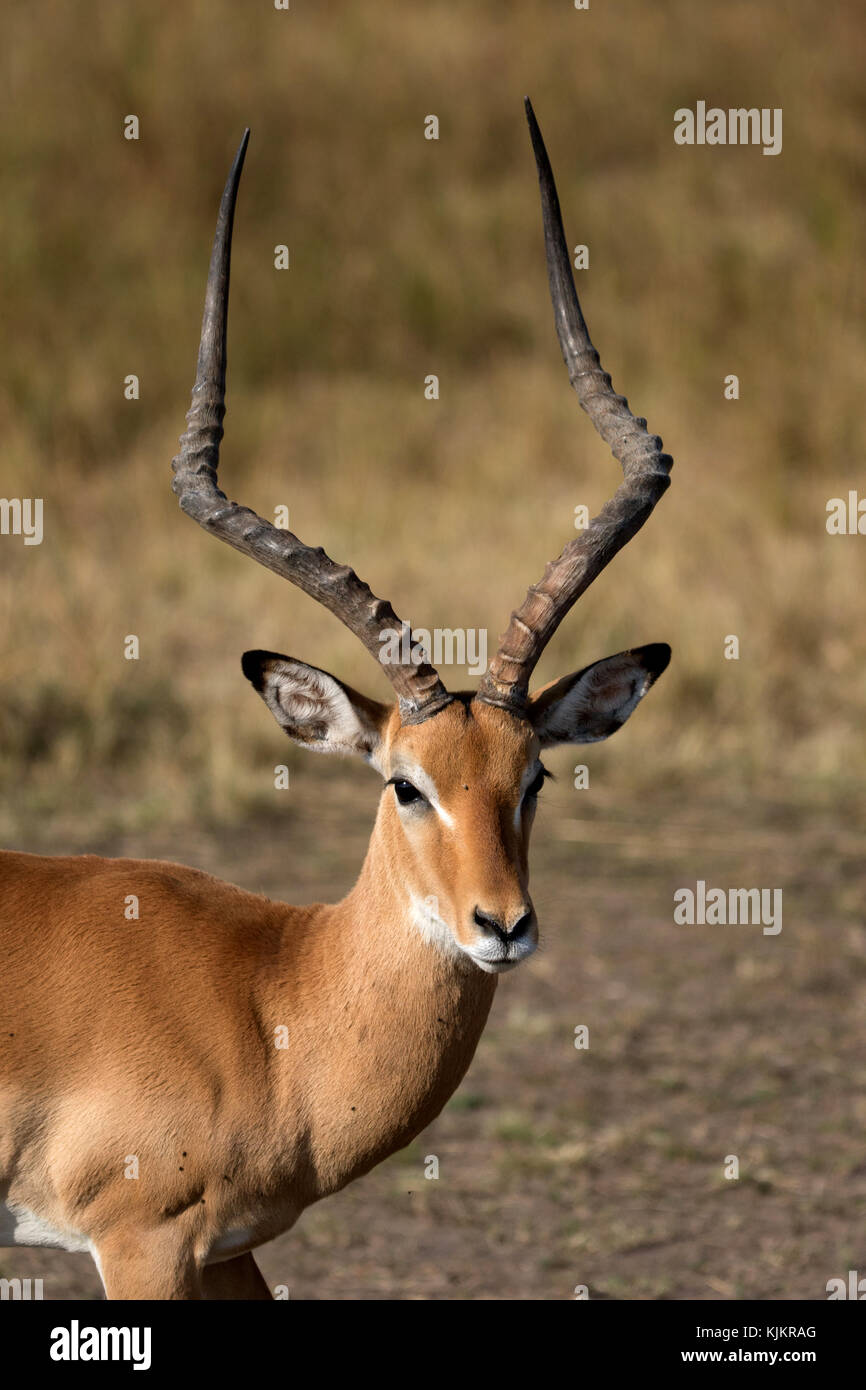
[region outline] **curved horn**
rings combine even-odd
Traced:
[[[232,229],[237,192],[249,136],[246,129],[232,165],[222,197],[210,261],[196,379],[179,454],[173,461],[173,487],[183,510],[209,532],[291,582],[329,609],[357,636],[378,662],[383,654],[383,636],[387,630],[403,633],[405,628],[389,603],[376,597],[350,566],[335,564],[320,547],[310,548],[287,530],[278,529],[251,510],[228,500],[217,484],[217,472],[225,411],[226,339]],[[403,722],[420,722],[452,700],[431,664],[423,661],[403,664],[380,662],[396,692]],[[412,650],[415,643],[402,641],[401,648]]]
[[[475,697],[520,713],[525,706],[530,676],[552,634],[581,594],[644,523],[669,485],[672,457],[662,452],[662,439],[648,434],[645,420],[632,415],[625,398],[616,394],[591,342],[576,293],[554,179],[545,146],[528,97],[525,106],[539,178],[548,276],[558,338],[571,383],[580,403],[622,467],[625,480],[585,531],[568,543],[558,558],[547,564],[542,580],[530,587],[520,608],[515,613]]]

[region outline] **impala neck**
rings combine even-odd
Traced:
[[[436,1117],[459,1084],[472,1059],[492,1002],[498,977],[483,972],[466,956],[448,952],[425,938],[414,921],[406,876],[406,846],[388,843],[395,830],[380,809],[364,864],[355,888],[338,905],[290,910],[293,915],[285,939],[284,968],[267,968],[267,1014],[283,1017],[286,978],[303,982],[305,1010],[289,1020],[296,1062],[287,1070],[272,1057],[275,1092],[274,1112],[284,1116],[286,1133],[304,1131],[309,1173],[308,1201],[335,1190],[411,1140]]]
[[[410,875],[417,871],[405,843],[394,844],[394,835],[403,835],[381,803],[361,873],[352,891],[338,904],[323,909],[313,933],[328,958],[322,961],[339,1009],[363,1016],[372,1043],[375,1034],[384,1055],[409,1047],[427,1058],[432,1083],[439,1067],[450,1073],[456,1068],[461,1075],[470,1062],[492,1003],[498,977],[483,972],[461,951],[449,951],[424,936],[413,913],[412,896],[424,898],[423,881],[410,882]]]
[[[405,988],[419,994],[442,989],[460,999],[468,1008],[477,1007],[483,1014],[479,1027],[481,1031],[493,998],[498,977],[483,972],[460,950],[447,950],[425,938],[418,924],[413,902],[423,902],[434,890],[415,877],[418,869],[404,840],[402,829],[389,817],[383,797],[359,879],[347,897],[329,911],[339,923],[341,940],[347,946],[346,967],[353,976],[368,979],[371,966],[402,979]]]

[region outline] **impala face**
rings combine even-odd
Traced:
[[[451,958],[469,957],[480,970],[496,974],[513,968],[537,949],[538,928],[528,888],[528,842],[539,793],[547,774],[541,760],[542,749],[560,744],[594,742],[607,738],[622,725],[668,663],[670,650],[665,644],[653,644],[609,657],[550,684],[526,699],[519,715],[469,693],[453,694],[425,719],[404,718],[404,709],[368,699],[326,672],[280,654],[258,651],[245,653],[242,668],[287,734],[297,743],[314,751],[358,754],[379,771],[386,784],[376,828],[377,868],[406,917],[424,937]]]
[[[540,744],[531,724],[494,707],[471,703],[471,696],[456,699],[426,724],[399,726],[385,742],[383,757],[387,779],[382,815],[395,830],[414,922],[424,936],[448,954],[464,952],[480,969],[494,974],[510,970],[536,950],[539,932],[528,888],[528,843],[539,793],[547,774],[540,760]]]

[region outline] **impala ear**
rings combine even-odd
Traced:
[[[324,671],[283,655],[265,651],[249,651],[242,656],[243,673],[263,698],[279,724],[295,742],[320,753],[357,753],[375,766],[383,728],[391,712],[389,707],[362,695]]]
[[[621,726],[669,663],[672,649],[666,644],[650,644],[603,659],[580,671],[566,676],[548,685],[530,698],[528,714],[543,748],[557,744],[593,742],[607,738]]]

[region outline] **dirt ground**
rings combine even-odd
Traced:
[[[862,1044],[866,995],[866,931],[862,916],[865,836],[852,827],[839,832],[837,815],[773,805],[721,806],[713,795],[674,805],[607,806],[596,794],[589,812],[570,785],[548,786],[534,833],[533,890],[542,928],[542,948],[531,963],[500,981],[492,1016],[466,1080],[443,1113],[417,1141],[354,1186],[307,1212],[293,1230],[257,1253],[268,1282],[287,1285],[292,1299],[570,1299],[581,1284],[593,1299],[823,1299],[828,1279],[866,1268],[866,1151],[866,1058]],[[377,793],[372,783],[339,784],[318,769],[310,775],[307,814],[286,812],[238,831],[196,832],[172,841],[156,833],[89,848],[180,859],[292,902],[334,898],[346,890],[361,859]],[[679,926],[673,922],[673,892],[702,879],[716,887],[782,887],[783,930],[766,937],[759,926]],[[0,1275],[43,1277],[46,1298],[100,1297],[102,1288],[87,1258],[35,1250],[0,1252]],[[589,1049],[573,1045],[577,1025],[589,1026]],[[438,1180],[423,1176],[428,1154],[439,1159]],[[724,1176],[731,1155],[740,1163],[736,1181]]]

